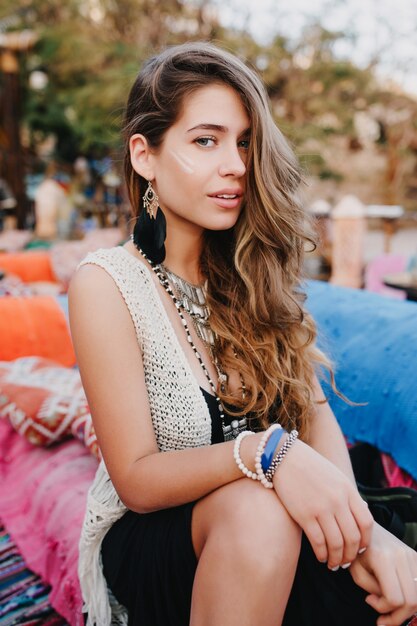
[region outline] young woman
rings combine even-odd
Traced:
[[[70,289],[71,326],[80,369],[104,460],[90,490],[80,546],[80,577],[89,625],[128,624],[138,626],[258,626],[338,624],[399,625],[417,609],[417,555],[375,522],[357,490],[344,439],[317,381],[316,368],[330,365],[315,345],[315,325],[304,308],[299,276],[307,237],[305,217],[296,194],[301,176],[294,155],[272,119],[264,87],[256,74],[237,58],[209,44],[201,43],[172,47],[146,63],[132,87],[126,113],[126,179],[136,220],[132,239],[122,247],[90,253],[76,274]]]

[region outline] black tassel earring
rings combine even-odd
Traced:
[[[147,189],[143,197],[143,207],[136,221],[133,232],[133,242],[138,249],[143,251],[150,260],[155,264],[159,264],[164,261],[166,252],[164,243],[166,238],[166,218],[158,203],[159,199],[152,186],[152,184],[149,180]]]

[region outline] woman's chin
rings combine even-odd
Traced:
[[[239,213],[232,215],[222,216],[219,220],[219,218],[211,220],[204,225],[205,230],[217,231],[221,231],[228,230],[234,227],[239,217]]]

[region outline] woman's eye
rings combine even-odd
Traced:
[[[211,147],[215,141],[215,137],[200,137],[195,140],[195,142],[199,145],[200,145],[204,147]],[[208,143],[211,142],[213,143]]]
[[[250,143],[250,141],[248,140],[241,140],[239,143],[239,147],[244,148],[242,149],[248,150]]]

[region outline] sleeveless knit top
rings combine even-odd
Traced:
[[[152,271],[122,247],[107,249],[100,249],[88,255],[79,265],[92,264],[100,266],[112,277],[124,300],[132,318],[143,360],[145,380],[149,401],[151,416],[159,451],[179,450],[211,445],[211,419],[208,407],[199,385],[171,323],[154,281]],[[127,510],[119,498],[109,476],[105,463],[101,461],[94,480],[88,492],[87,505],[79,546],[79,575],[84,604],[82,609],[88,613],[88,626],[128,625],[127,611],[118,604],[108,591],[101,565],[101,543],[107,531]]]

